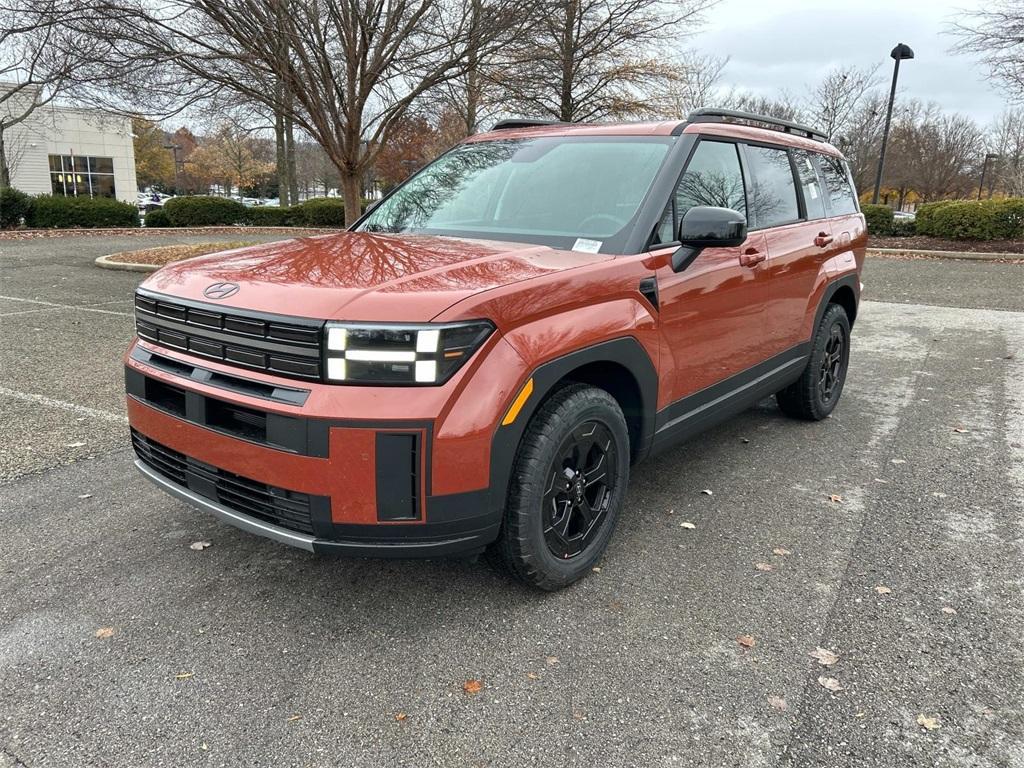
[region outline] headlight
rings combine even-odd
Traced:
[[[403,325],[366,325],[342,323],[328,323],[326,327],[326,367],[328,380],[357,384],[434,385],[443,383],[465,363],[493,331],[495,326],[485,320],[460,323]]]

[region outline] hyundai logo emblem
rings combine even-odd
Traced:
[[[241,289],[238,284],[230,282],[219,282],[210,285],[203,292],[207,298],[218,300],[227,298],[236,294]]]

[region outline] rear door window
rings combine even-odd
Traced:
[[[793,222],[800,219],[796,188],[788,150],[748,145],[744,150],[751,171],[753,194],[750,206],[754,227],[759,228],[767,228]]]
[[[859,210],[855,190],[844,162],[837,158],[825,155],[818,155],[819,166],[822,172],[830,202],[831,215],[836,216],[856,213]]]
[[[810,152],[802,150],[794,150],[793,154],[805,206],[807,220],[824,219],[826,215],[824,196],[813,156]]]
[[[734,143],[702,140],[697,145],[675,192],[673,202],[667,209],[658,233],[661,243],[675,241],[679,222],[689,209],[696,206],[712,206],[732,209],[746,215],[747,209],[743,175],[737,147]]]

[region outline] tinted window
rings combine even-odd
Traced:
[[[823,194],[812,154],[801,150],[794,150],[794,158],[805,204],[807,218],[811,220],[824,218],[826,214]]]
[[[730,208],[746,215],[746,201],[742,172],[736,144],[710,141],[701,141],[697,146],[675,192],[675,217],[670,205],[658,231],[661,242],[675,241],[675,229],[685,213],[693,206],[709,206]]]
[[[858,209],[855,191],[843,161],[831,156],[818,155],[819,165],[822,171],[831,203],[831,215],[840,215],[856,213]]]
[[[799,210],[794,179],[787,150],[753,146],[747,146],[746,151],[752,175],[753,196],[751,207],[755,226],[759,228],[771,227],[794,221],[799,219]]]

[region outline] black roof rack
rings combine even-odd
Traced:
[[[827,141],[826,134],[817,129],[785,120],[769,116],[733,110],[719,109],[699,109],[690,113],[687,119],[687,123],[716,122],[725,122],[729,120],[740,120],[748,122],[759,123],[781,129],[784,133],[801,134],[808,138],[820,141]]]
[[[518,118],[499,120],[490,130],[495,131],[511,129],[539,127],[557,125],[568,125],[564,121],[552,120],[541,120]]]

